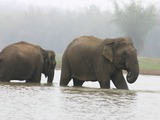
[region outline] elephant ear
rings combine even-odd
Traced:
[[[114,43],[110,43],[108,44],[107,44],[104,46],[102,55],[111,62],[113,62],[113,53],[112,44]]]
[[[44,61],[44,72],[46,78],[48,75],[49,63],[49,62],[48,58],[45,58]]]
[[[48,60],[49,64],[48,71],[51,71],[53,58],[53,55],[50,51],[48,54],[48,58],[49,62]]]
[[[48,74],[51,70],[52,62],[53,57],[51,53],[49,51],[48,55],[44,60],[44,66],[45,76],[48,76]]]
[[[49,53],[48,54],[49,66],[51,66],[52,62],[52,55],[53,54]]]
[[[52,71],[56,64],[55,57],[55,53],[52,51],[51,50],[48,54],[49,66],[49,71],[51,72]]]

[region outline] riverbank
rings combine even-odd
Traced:
[[[158,75],[156,76],[160,75],[160,70],[140,70],[140,74],[145,75]]]
[[[156,58],[144,57],[138,57],[139,64],[140,70],[140,74],[145,75],[160,75],[160,58]],[[56,64],[56,69],[59,70],[61,69],[61,55],[58,54],[56,57],[57,65]]]
[[[160,75],[160,58],[156,58],[144,57],[140,57],[138,58],[140,70],[140,74],[149,75]]]

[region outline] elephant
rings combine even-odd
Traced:
[[[60,79],[60,86],[67,86],[71,79],[73,79],[73,86],[79,86],[81,87],[85,81],[98,81],[100,85],[100,88],[110,89],[110,81],[112,80],[113,83],[117,89],[124,89],[128,90],[129,89],[126,81],[123,75],[123,70],[127,70],[126,80],[127,78],[128,83],[134,83],[138,77],[139,73],[139,65],[137,57],[137,52],[133,45],[132,39],[128,37],[110,38],[102,39],[92,36],[80,36],[72,41],[68,46],[64,52],[62,59],[62,67]]]
[[[3,82],[9,82],[12,80],[26,80],[26,82],[31,82],[40,83],[41,81],[41,73],[42,73],[46,76],[44,77],[48,77],[47,82],[48,83],[52,83],[53,81],[54,75],[54,71],[56,64],[55,56],[55,52],[51,50],[45,50],[39,46],[23,41],[19,41],[21,42],[14,43],[7,46],[0,52],[0,81]]]

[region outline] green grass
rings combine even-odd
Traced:
[[[140,69],[143,70],[160,70],[160,58],[154,58],[144,57],[140,57],[138,58]]]
[[[56,67],[57,69],[61,69],[62,56],[62,54],[56,54],[56,64],[57,62]]]
[[[62,60],[62,54],[56,54],[56,60],[57,64],[61,64]]]

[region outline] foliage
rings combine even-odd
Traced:
[[[23,40],[37,44],[47,49],[52,49],[59,53],[63,53],[64,50],[69,43],[75,38],[82,35],[92,35],[103,38],[111,36],[115,36],[113,30],[114,29],[109,23],[110,20],[111,22],[111,17],[107,17],[113,15],[109,12],[101,12],[99,8],[94,5],[92,5],[86,8],[85,8],[80,11],[67,10],[63,10],[59,8],[52,8],[48,10],[47,11],[42,8],[36,7],[29,7],[28,10],[19,12],[18,10],[15,14],[10,13],[8,14],[4,14],[4,13],[0,11],[0,36],[1,42],[0,46],[1,50],[5,45],[15,42]]]
[[[69,43],[75,38],[82,35],[91,35],[96,36],[100,38],[112,38],[124,36],[124,35],[121,31],[124,29],[121,29],[126,23],[122,25],[117,23],[115,15],[116,11],[115,9],[114,13],[111,11],[101,11],[101,9],[95,5],[91,5],[85,8],[80,9],[76,10],[63,9],[54,7],[50,8],[47,8],[32,6],[26,8],[18,8],[17,6],[15,10],[9,9],[9,7],[4,7],[4,5],[0,4],[0,9],[2,9],[0,12],[0,50],[9,44],[20,41],[27,41],[41,46],[46,49],[51,49],[58,53],[62,53]],[[152,54],[154,52],[155,56],[160,56],[160,53],[155,51],[159,51],[159,47],[155,47],[155,41],[157,46],[160,46],[159,38],[158,40],[160,27],[158,25],[157,29],[153,29],[150,33],[150,38],[147,35],[148,46],[153,50],[149,53]],[[145,27],[146,27],[146,24],[149,25],[147,29],[155,26],[156,22],[151,21],[152,27],[146,20]],[[117,5],[117,10],[121,13],[122,10],[126,12],[126,7],[120,8],[118,3]],[[134,33],[133,30],[128,34],[141,34],[136,32]],[[131,27],[125,29],[128,33]],[[140,25],[134,25],[138,27],[134,27],[133,23],[133,28],[138,28]],[[112,23],[113,18],[116,24]],[[148,55],[148,49],[147,47],[147,53],[144,55]],[[137,45],[141,45],[137,39],[138,43]],[[142,27],[142,32],[145,28]],[[131,25],[132,27],[132,23],[127,23]],[[157,11],[154,8],[153,11]],[[118,16],[122,17],[123,15]],[[124,6],[128,6],[127,4]],[[149,39],[151,39],[148,43]],[[129,18],[129,16],[126,17]]]
[[[146,36],[151,29],[157,25],[158,21],[158,17],[155,6],[154,4],[149,5],[145,7],[139,2],[137,3],[133,1],[128,4],[124,4],[122,9],[120,6],[117,2],[114,2],[115,13],[115,17],[114,22],[119,28],[120,29],[124,32],[126,36],[128,36],[132,38],[139,52],[143,47],[143,42]]]

